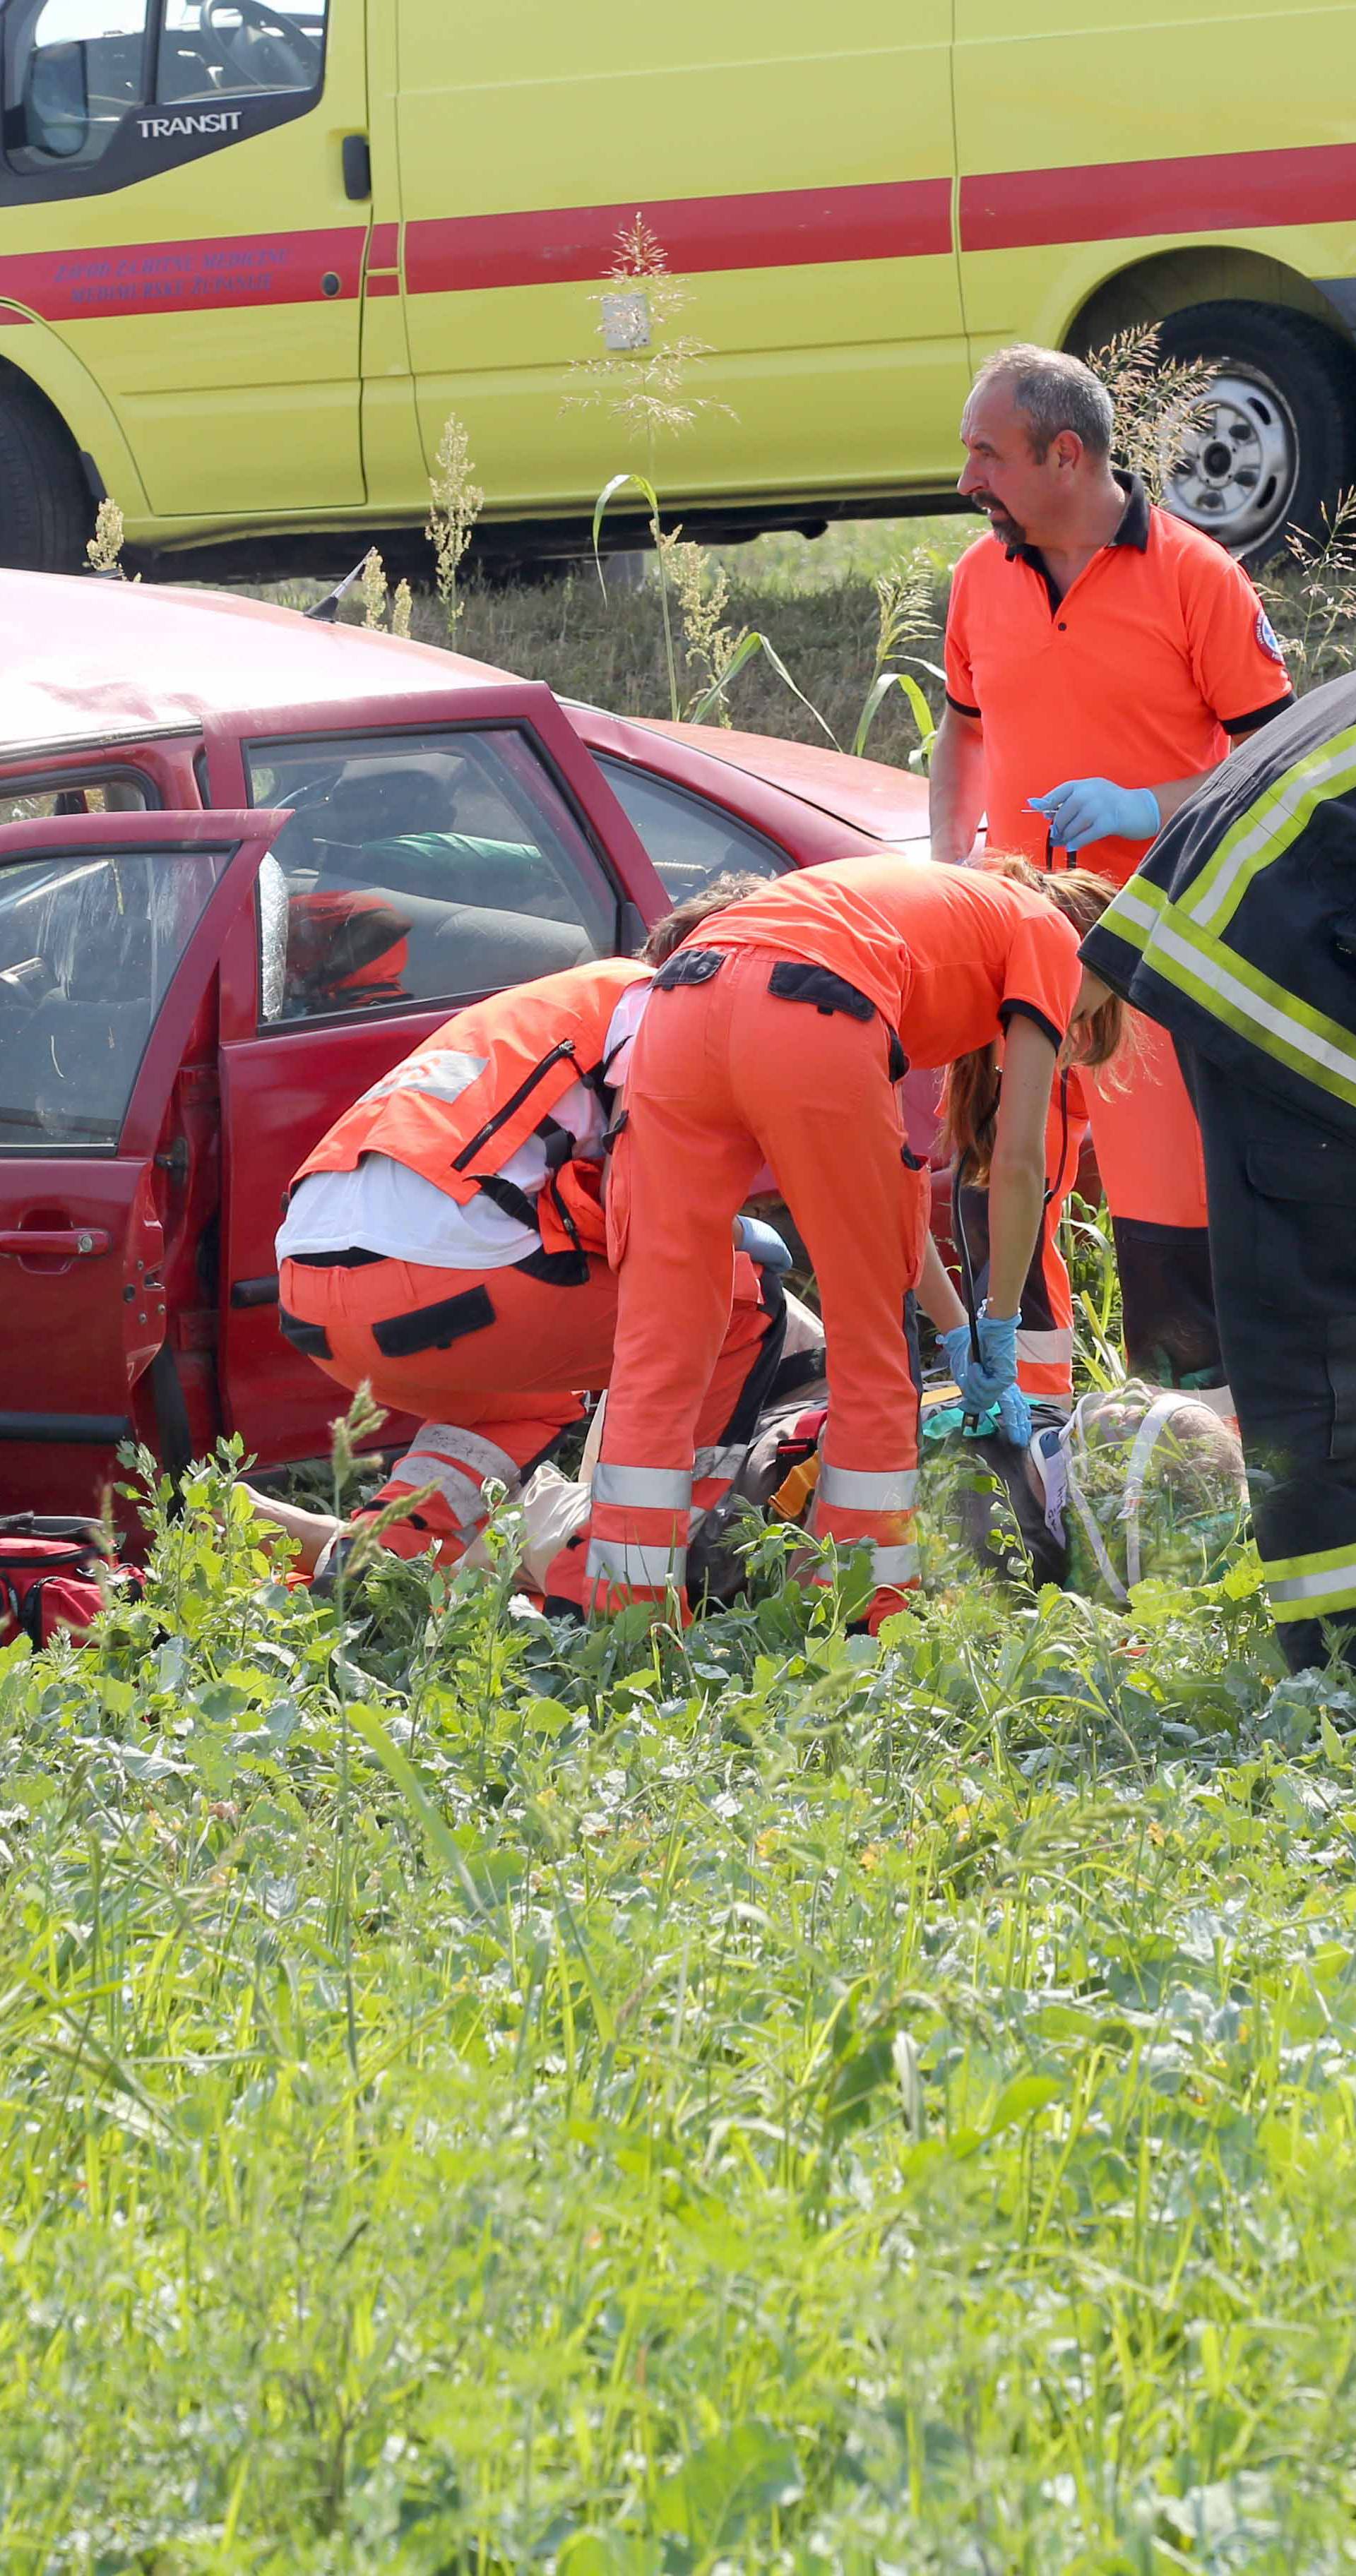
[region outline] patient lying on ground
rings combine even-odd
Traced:
[[[1029,1447],[1016,1449],[995,1435],[967,1436],[953,1388],[924,1396],[923,1493],[925,1519],[944,1556],[948,1544],[1000,1579],[1054,1584],[1106,1603],[1124,1603],[1135,1585],[1150,1578],[1191,1585],[1216,1578],[1247,1517],[1247,1492],[1238,1437],[1215,1413],[1188,1395],[1131,1381],[1117,1389],[1084,1395],[1068,1420],[1038,1421]],[[827,1389],[807,1369],[805,1385],[765,1413],[717,1526],[694,1531],[689,1582],[712,1603],[729,1602],[743,1587],[742,1545],[752,1515],[797,1526],[808,1514],[815,1487]],[[520,1578],[526,1590],[540,1589],[545,1568],[588,1518],[591,1464],[602,1423],[596,1416],[579,1477],[567,1479],[549,1464],[538,1469],[514,1504]],[[341,1523],[253,1494],[261,1518],[287,1531],[297,1545],[303,1574],[322,1570]],[[789,1348],[812,1363],[820,1326],[809,1310],[790,1298]],[[482,1539],[461,1560],[472,1567],[491,1564]]]
[[[1118,1388],[1084,1394],[1067,1420],[1035,1418],[1034,1436],[1026,1448],[1014,1448],[995,1437],[965,1438],[958,1403],[944,1396],[924,1402],[924,1492],[971,1555],[1005,1576],[1058,1586],[1104,1602],[1124,1603],[1136,1584],[1151,1579],[1193,1585],[1216,1578],[1246,1519],[1248,1500],[1241,1446],[1233,1429],[1205,1404],[1187,1394],[1131,1380]]]

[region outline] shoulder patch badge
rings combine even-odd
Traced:
[[[1277,663],[1284,663],[1284,653],[1274,629],[1264,608],[1259,606],[1255,626],[1256,641]]]

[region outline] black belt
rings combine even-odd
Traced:
[[[350,1247],[315,1253],[300,1253],[287,1256],[298,1266],[320,1269],[338,1268],[343,1269],[356,1269],[383,1261],[391,1257],[360,1247]]]

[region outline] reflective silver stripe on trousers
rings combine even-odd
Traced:
[[[426,1422],[420,1429],[414,1448],[420,1454],[430,1450],[452,1459],[482,1478],[492,1476],[511,1486],[519,1482],[520,1470],[516,1461],[497,1445],[475,1432],[452,1423]]]
[[[694,1483],[721,1477],[728,1481],[737,1474],[747,1453],[747,1444],[735,1443],[729,1445],[708,1447],[697,1451],[694,1462],[693,1479]]]
[[[873,1547],[871,1551],[872,1571],[877,1586],[903,1586],[917,1581],[919,1576],[919,1556],[917,1547],[912,1544],[893,1547]]]
[[[593,1536],[588,1550],[587,1571],[590,1578],[649,1590],[678,1589],[685,1583],[687,1551],[685,1547],[663,1548]]]
[[[455,1468],[447,1461],[426,1452],[412,1451],[396,1465],[390,1480],[417,1489],[432,1487],[441,1495],[457,1518],[459,1529],[466,1530],[479,1524],[487,1516],[482,1486],[474,1477]]]
[[[860,1511],[891,1511],[913,1508],[917,1486],[917,1471],[904,1469],[882,1473],[849,1470],[826,1462],[821,1469],[818,1496],[826,1505]]]
[[[600,1505],[684,1511],[690,1507],[692,1479],[686,1472],[626,1466],[600,1460],[595,1469],[592,1484],[594,1503]]]
[[[1073,1334],[1071,1329],[1031,1330],[1019,1328],[1016,1337],[1017,1358],[1040,1364],[1071,1362],[1073,1354]]]

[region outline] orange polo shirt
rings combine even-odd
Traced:
[[[983,536],[962,556],[952,579],[945,652],[948,700],[957,711],[983,720],[989,849],[1048,862],[1046,818],[1028,812],[1028,799],[1069,780],[1100,775],[1128,788],[1147,787],[1214,767],[1225,757],[1230,737],[1250,731],[1291,700],[1282,651],[1248,574],[1211,538],[1149,502],[1140,478],[1118,474],[1128,499],[1119,529],[1059,600],[1039,551]],[[1085,848],[1081,863],[1124,883],[1149,844],[1109,838]]]
[[[826,969],[864,993],[897,1030],[912,1067],[934,1069],[995,1040],[1015,1013],[1032,1017],[1057,1047],[1066,1034],[1081,979],[1077,931],[1042,893],[981,869],[945,869],[931,862],[884,853],[822,864],[789,873],[702,923],[686,943],[701,948],[759,947]],[[787,1009],[787,1042],[796,1045],[797,1010]]]

